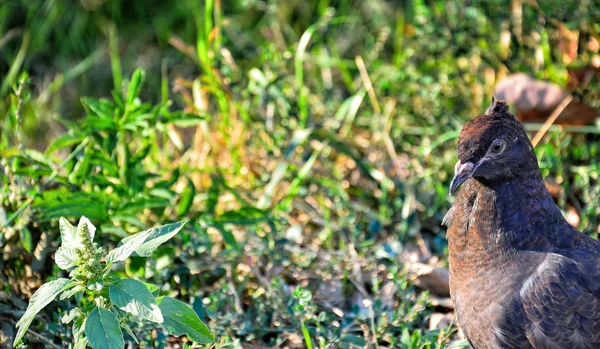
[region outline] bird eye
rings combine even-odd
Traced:
[[[504,150],[505,146],[505,142],[502,140],[495,140],[490,149],[492,153],[497,154],[501,153]]]

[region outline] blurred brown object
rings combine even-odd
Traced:
[[[499,82],[496,87],[495,96],[498,99],[514,105],[516,109],[515,115],[523,122],[542,123],[550,116],[555,109],[569,94],[559,86],[555,84],[543,81],[536,80],[525,74],[521,73],[516,73],[508,76]],[[565,108],[554,123],[561,125],[586,125],[593,124],[597,117],[597,111],[586,103],[574,100]],[[570,80],[573,85],[578,79],[579,75],[585,79],[591,79],[590,72],[581,72],[581,74],[574,72]]]
[[[437,265],[432,260],[433,264],[417,263],[411,264],[408,271],[408,276],[415,286],[420,287],[418,288],[429,290],[432,294],[444,297],[448,297],[450,295],[449,282],[449,274],[448,269]]]
[[[598,76],[599,68],[593,65],[589,65],[580,68],[572,69],[568,69],[568,80],[566,86],[567,90],[577,90],[583,86],[587,86],[593,79],[599,79],[600,77]]]

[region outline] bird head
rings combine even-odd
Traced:
[[[459,161],[455,164],[455,174],[450,187],[450,194],[453,194],[468,178],[475,178],[487,185],[493,185],[508,181],[516,177],[530,173],[532,169],[539,169],[532,145],[522,125],[515,116],[509,113],[507,104],[502,101],[492,98],[492,103],[485,113],[469,121],[463,126],[458,139],[457,149]]]

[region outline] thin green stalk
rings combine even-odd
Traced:
[[[114,86],[116,91],[121,92],[122,86],[122,71],[119,53],[118,36],[116,27],[113,22],[109,27],[109,40],[110,52],[111,66],[113,77]]]
[[[301,327],[306,345],[307,349],[313,349],[312,342],[309,331],[308,330],[305,324],[304,320],[302,320],[301,323]]]
[[[222,0],[215,0],[214,7],[214,26],[217,30],[215,37],[214,44],[214,50],[215,54],[219,54],[222,43],[222,38],[221,29],[223,16],[222,5]]]
[[[205,42],[208,43],[210,34],[213,28],[213,16],[214,0],[206,0],[205,10],[204,17],[204,25],[205,23],[204,30]]]
[[[26,55],[28,47],[29,47],[30,37],[29,33],[25,33],[19,50],[16,57],[13,62],[6,77],[3,82],[0,91],[0,95],[4,95],[8,89],[14,82],[20,70]]]

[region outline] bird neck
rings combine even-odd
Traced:
[[[449,249],[452,258],[466,258],[471,255],[481,257],[481,253],[485,253],[489,258],[490,262],[497,262],[497,259],[509,257],[515,251],[529,249],[542,249],[548,245],[550,236],[568,232],[570,227],[566,229],[561,228],[568,225],[547,189],[538,170],[536,170],[508,181],[492,184],[486,183],[474,178],[469,180],[459,194],[453,208],[455,211],[448,231]]]

